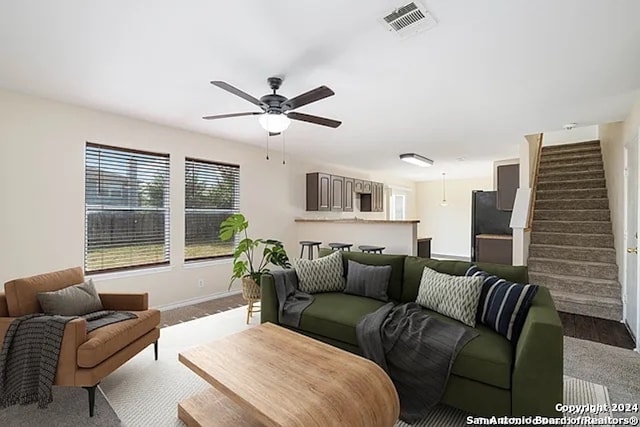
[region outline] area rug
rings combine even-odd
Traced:
[[[89,411],[87,391],[77,387],[53,387],[53,402],[44,409],[38,409],[36,404],[24,406],[17,405],[4,409],[0,409],[0,427],[66,427],[72,426],[83,427],[114,427],[123,425],[103,394],[98,389],[96,393],[95,410],[94,417],[89,417]]]
[[[208,383],[177,361],[178,353],[190,347],[205,343],[254,326],[259,323],[259,318],[252,319],[251,325],[245,325],[246,306],[162,329],[160,341],[160,360],[153,361],[153,352],[151,348],[145,350],[104,380],[101,385],[103,391],[124,425],[129,427],[158,426],[184,426],[177,416],[177,403],[195,393],[209,387]],[[603,386],[569,377],[565,377],[565,403],[592,403],[609,404],[608,390]],[[431,414],[414,427],[445,427],[466,426],[467,413],[442,405],[433,410]],[[397,427],[408,427],[406,423],[398,422]],[[235,363],[231,357],[229,363]]]

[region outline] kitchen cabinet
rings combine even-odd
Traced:
[[[330,190],[331,184],[331,175],[323,173],[308,173],[306,177],[306,211],[329,211],[331,207],[331,202],[330,198],[331,194]]]
[[[354,189],[355,185],[355,181],[353,178],[349,178],[345,177],[344,180],[344,185],[343,190],[344,194],[343,203],[343,211],[350,212],[354,211],[354,199],[355,193]]]
[[[475,248],[476,262],[482,262],[512,265],[512,236],[507,235],[480,234],[476,236]]]
[[[363,192],[363,188],[364,184],[363,180],[355,179],[354,182],[354,193],[359,194]]]
[[[371,182],[371,193],[361,195],[361,205],[360,210],[364,212],[384,212],[384,184],[375,182]]]
[[[497,209],[505,211],[512,211],[515,199],[517,189],[519,186],[519,164],[511,164],[509,165],[502,165],[497,167]]]
[[[341,176],[331,175],[330,178],[330,211],[342,211],[344,207],[344,180],[345,178]]]
[[[361,193],[364,194],[371,194],[372,192],[372,182],[370,181],[363,181],[363,189]]]

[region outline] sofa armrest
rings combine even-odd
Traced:
[[[260,309],[261,317],[261,323],[270,322],[278,325],[278,300],[275,287],[275,282],[274,277],[270,274],[262,274],[260,283],[261,293],[261,305]]]
[[[148,309],[148,293],[99,293],[104,309],[109,310],[122,310],[143,311]]]
[[[540,287],[531,306],[515,349],[515,360],[512,381],[512,416],[538,415],[553,417],[563,416],[554,409],[557,403],[563,403],[563,330],[561,321],[553,303],[549,290],[545,287]]]
[[[78,318],[70,321],[66,324],[63,335],[55,380],[54,384],[59,385],[71,386],[75,385],[75,373],[78,368],[77,363],[77,350],[80,345],[87,341],[87,324],[85,319]],[[3,342],[7,331],[12,321],[17,318],[9,317],[0,317],[0,342]]]

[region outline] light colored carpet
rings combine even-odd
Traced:
[[[254,318],[248,327],[244,322],[246,307],[236,309],[162,329],[160,341],[160,360],[154,362],[152,347],[145,350],[104,380],[101,385],[102,389],[125,426],[137,427],[150,426],[183,426],[177,417],[177,403],[199,391],[206,389],[210,386],[177,360],[178,353],[190,347],[205,343],[248,328],[258,324],[259,318]],[[565,403],[609,403],[609,398],[605,387],[572,378],[565,377]],[[416,426],[422,427],[431,426],[453,427],[466,425],[466,413],[444,406],[440,406]],[[406,423],[398,422],[397,427],[407,427]],[[235,363],[231,357],[228,363]]]
[[[44,409],[38,409],[36,404],[25,406],[16,405],[5,409],[0,409],[0,427],[65,427],[72,426],[93,427],[114,427],[122,425],[118,417],[101,392],[96,391],[95,412],[94,417],[90,418],[87,391],[77,387],[53,387],[53,402]]]

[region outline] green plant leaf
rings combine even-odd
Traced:
[[[248,222],[242,214],[236,213],[238,214],[232,214],[221,223],[220,226],[219,238],[224,241],[231,240],[235,234],[242,232],[248,228]]]

